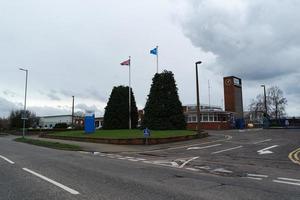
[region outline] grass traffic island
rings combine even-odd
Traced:
[[[123,129],[121,130],[98,130],[91,134],[85,134],[83,130],[76,130],[72,131],[60,132],[45,134],[41,135],[41,137],[49,138],[70,140],[90,142],[100,143],[121,144],[145,144],[146,140],[143,134],[143,130],[136,129],[130,130]],[[184,130],[167,130],[159,131],[153,130],[155,131],[151,131],[151,134],[147,141],[148,144],[156,144],[188,140],[203,137],[203,136],[198,134],[194,131]]]
[[[14,141],[19,142],[21,142],[34,145],[45,147],[56,149],[62,150],[79,151],[81,150],[81,147],[77,145],[66,144],[58,142],[45,141],[41,140],[26,138],[21,137],[14,139]]]

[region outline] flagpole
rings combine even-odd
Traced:
[[[158,46],[156,46],[157,51],[156,56],[157,60],[156,58],[157,70],[157,74],[159,70],[158,69]]]
[[[129,129],[131,129],[131,56],[129,56]]]

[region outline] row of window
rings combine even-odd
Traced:
[[[226,116],[224,115],[217,114],[211,113],[209,114],[200,114],[200,121],[205,122],[215,122],[226,121]],[[186,122],[189,123],[193,123],[197,122],[197,115],[193,115],[195,114],[191,115],[187,115],[186,118]]]

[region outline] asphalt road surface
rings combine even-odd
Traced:
[[[211,137],[205,139],[167,145],[162,145],[161,149],[128,153],[124,152],[115,153],[93,152],[73,152],[56,150],[14,142],[10,136],[0,137],[0,199],[6,200],[11,199],[21,200],[48,199],[123,199],[127,200],[142,199],[252,199],[276,199],[280,200],[289,199],[300,200],[300,164],[297,159],[300,154],[297,150],[300,146],[300,130],[257,130],[255,131],[228,131],[211,133]]]

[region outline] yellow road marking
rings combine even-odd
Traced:
[[[288,157],[289,157],[289,158],[293,163],[298,164],[300,165],[300,160],[299,156],[300,152],[300,148],[299,148],[295,150],[290,153]]]

